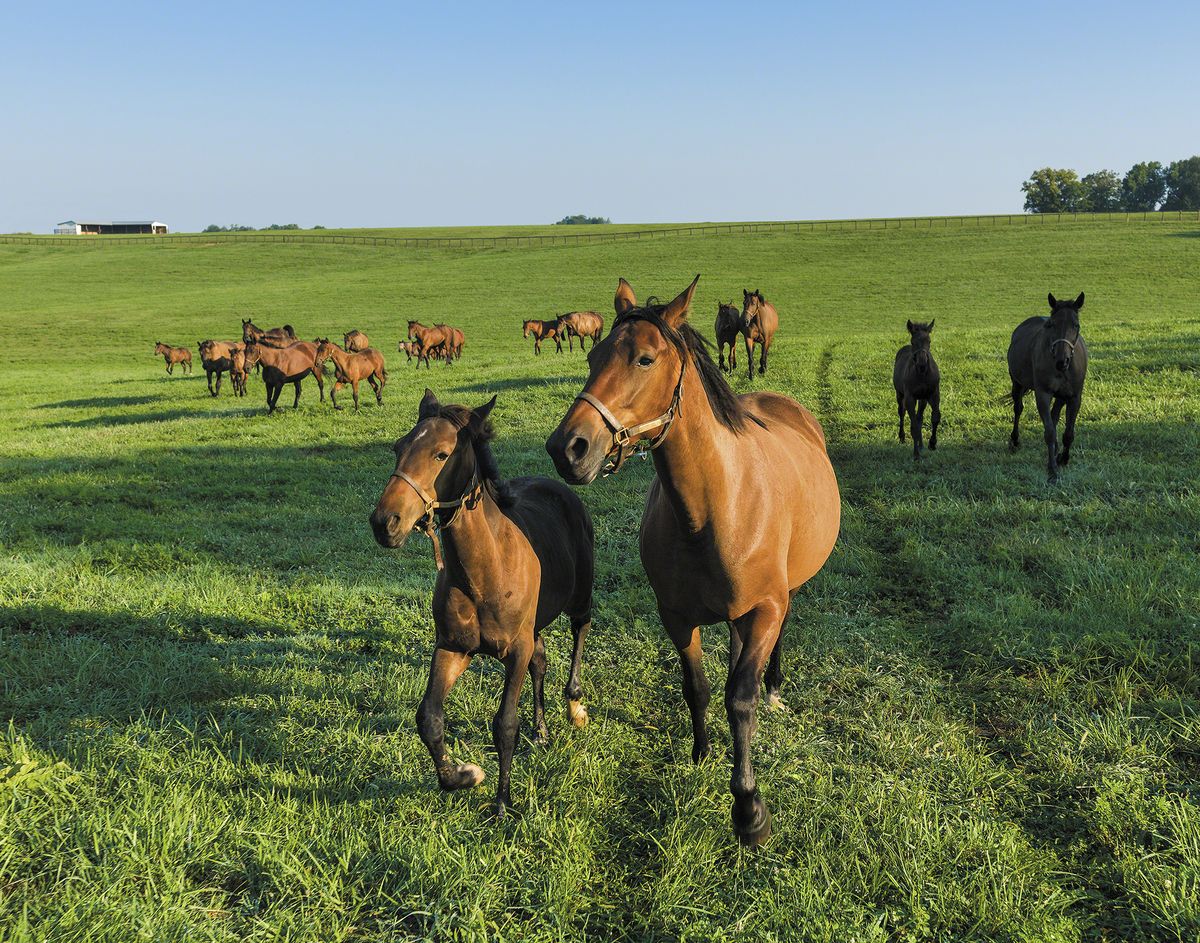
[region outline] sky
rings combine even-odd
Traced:
[[[361,227],[548,223],[577,212],[629,223],[1021,212],[1021,182],[1039,166],[1126,170],[1136,161],[1181,159],[1200,152],[1200,80],[1196,76],[1200,3],[1166,2],[1149,7],[1111,3],[619,3],[260,3],[74,2],[0,4],[0,232],[47,232],[66,219],[159,219],[181,232],[219,224]]]

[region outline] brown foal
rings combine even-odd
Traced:
[[[336,392],[347,384],[351,385],[355,411],[359,408],[358,386],[363,379],[367,380],[375,394],[378,405],[383,406],[382,390],[387,381],[387,375],[382,354],[371,347],[358,352],[346,352],[325,338],[319,340],[314,360],[317,371],[322,371],[326,359],[332,359],[335,366],[335,383],[329,396],[335,409],[342,410],[336,401]]]
[[[358,330],[353,330],[344,334],[343,339],[343,347],[348,352],[359,352],[368,349],[370,345],[368,336],[364,333]]]
[[[175,364],[182,364],[182,372],[186,374],[190,373],[192,368],[192,356],[189,349],[181,347],[174,347],[160,342],[156,342],[154,350],[155,355],[160,355],[164,357],[167,374],[173,374],[173,368]]]
[[[551,320],[528,319],[523,322],[523,337],[527,338],[532,335],[534,339],[534,355],[541,355],[541,341],[545,339],[552,339],[556,345],[557,353],[563,353],[561,339],[563,330],[558,318]]]

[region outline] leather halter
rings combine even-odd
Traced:
[[[585,391],[577,395],[576,400],[582,400],[596,409],[612,432],[612,443],[605,457],[607,461],[603,474],[606,476],[617,473],[627,457],[626,448],[630,454],[640,450],[644,456],[646,451],[654,450],[660,446],[681,409],[682,387],[687,365],[687,355],[685,351],[681,355],[681,370],[670,405],[664,413],[654,419],[625,427],[600,400]],[[642,449],[637,448],[642,434],[659,427],[663,429]]]
[[[402,471],[394,472],[390,477],[399,479],[407,483],[417,494],[424,504],[424,510],[413,526],[413,530],[421,532],[429,537],[433,546],[436,566],[439,571],[445,569],[439,532],[444,528],[450,526],[456,521],[464,507],[474,507],[481,489],[477,468],[463,493],[458,499],[450,501],[440,501],[428,495],[415,480]],[[436,512],[444,508],[456,508],[448,521],[442,522]]]

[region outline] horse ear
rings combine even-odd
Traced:
[[[617,314],[619,316],[636,307],[637,303],[636,296],[630,284],[622,277],[620,277],[617,289],[614,298],[614,307]]]
[[[1081,292],[1075,301],[1074,306],[1077,310],[1081,308],[1084,304],[1085,296],[1083,292]]]
[[[1048,301],[1049,305],[1053,310],[1057,305],[1057,301],[1052,293],[1048,293]]]
[[[663,318],[670,327],[677,328],[686,320],[693,295],[700,276],[698,273],[690,285],[671,302],[667,306],[663,313]]]
[[[906,320],[906,327],[907,331],[911,334],[913,330],[913,322],[910,320]]]
[[[928,331],[932,331],[934,327],[935,319],[931,319],[928,326]]]
[[[440,404],[434,393],[427,387],[419,405],[418,414],[419,419],[431,418],[437,414],[440,408]]]
[[[497,398],[495,395],[485,404],[472,410],[471,423],[473,427],[478,427],[483,425],[487,420],[496,403]]]

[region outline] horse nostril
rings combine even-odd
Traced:
[[[582,436],[576,436],[570,443],[567,449],[568,457],[573,463],[577,463],[585,457],[589,449],[590,444],[586,438]]]

